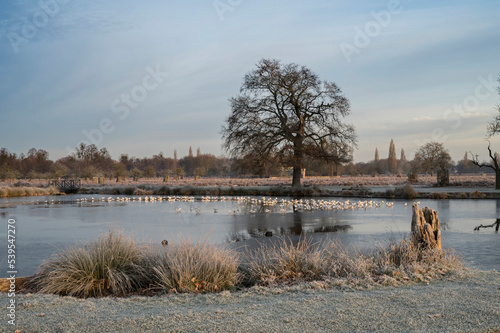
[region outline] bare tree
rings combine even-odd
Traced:
[[[434,142],[430,142],[419,148],[415,154],[415,157],[412,163],[412,169],[415,171],[419,171],[430,172],[432,176],[434,171],[450,168],[451,164],[451,157],[448,152],[444,147],[442,143]]]
[[[349,114],[350,110],[349,100],[342,93],[339,87],[334,83],[320,80],[317,75],[307,68],[296,64],[281,64],[279,60],[263,59],[257,64],[256,68],[245,75],[239,96],[230,99],[231,113],[221,131],[224,141],[224,148],[234,156],[241,156],[249,154],[257,154],[263,158],[269,158],[275,154],[280,157],[282,163],[293,167],[292,187],[301,187],[301,170],[304,156],[309,156],[338,164],[351,161],[353,149],[357,144],[354,126],[343,123],[341,119]]]
[[[471,162],[475,165],[479,167],[488,167],[494,170],[496,175],[495,188],[500,191],[500,161],[497,152],[493,153],[491,149],[491,143],[489,139],[496,134],[500,132],[500,105],[497,105],[496,108],[499,113],[495,116],[494,120],[488,123],[487,127],[487,131],[488,151],[491,162],[489,163],[480,163],[477,154],[475,156],[471,151],[472,158]],[[497,90],[500,95],[500,84]],[[500,77],[499,75],[498,82],[500,83]]]
[[[493,169],[495,172],[495,188],[496,190],[500,190],[500,164],[499,166],[500,160],[498,154],[499,153],[493,153],[491,149],[491,144],[489,140],[488,141],[488,147],[487,147],[489,155],[491,162],[484,162],[480,163],[479,158],[477,154],[475,156],[471,151],[470,153],[472,157],[472,158],[471,162],[475,165],[479,167],[487,167]]]

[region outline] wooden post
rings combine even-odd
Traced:
[[[419,209],[419,203],[414,203],[412,208],[413,208],[411,231],[411,241],[416,246],[423,246],[426,248],[435,248],[442,249],[441,242],[441,233],[439,229],[439,225],[438,212],[428,208]]]

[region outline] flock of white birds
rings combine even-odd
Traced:
[[[201,203],[235,201],[238,205],[246,207],[246,209],[229,210],[228,213],[233,215],[237,213],[248,213],[252,214],[278,212],[284,213],[291,212],[326,210],[355,210],[377,208],[392,208],[395,203],[391,202],[368,200],[350,200],[340,201],[332,199],[299,199],[268,197],[234,196],[204,196],[200,197],[188,196],[101,196],[97,197],[89,197],[77,198],[73,203],[80,204],[114,202],[143,202],[147,203],[152,202],[203,202]],[[55,204],[62,203],[64,200],[37,200],[36,204]],[[189,212],[201,214],[201,207],[190,207]],[[176,207],[176,213],[182,213],[182,208]],[[220,209],[213,207],[213,213],[218,213]]]

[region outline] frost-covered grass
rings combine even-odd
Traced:
[[[143,263],[143,255],[144,249],[130,238],[125,238],[122,233],[111,231],[106,235],[101,235],[94,241],[87,244],[75,246],[57,253],[50,257],[47,262],[41,265],[37,273],[28,283],[37,292],[81,297],[88,297],[110,295],[124,295],[129,292],[135,291],[147,284],[147,275]]]
[[[194,242],[187,239],[182,239],[172,244],[159,249],[150,250],[146,255],[148,264],[150,268],[151,279],[153,288],[169,291],[182,292],[216,292],[233,288],[239,281],[239,256],[236,251],[225,246],[209,244],[205,241]]]
[[[315,243],[310,240],[302,238],[295,244],[285,239],[267,245],[263,245],[247,254],[245,263],[242,267],[247,284],[272,285],[287,284],[297,282],[331,279],[366,279],[376,283],[390,280],[399,281],[422,281],[426,278],[432,278],[446,273],[451,270],[460,270],[464,268],[462,260],[450,250],[443,251],[417,248],[407,240],[401,240],[385,246],[378,246],[370,251],[363,251],[356,248],[349,250],[336,239],[330,239]]]
[[[294,243],[290,239],[282,238],[241,255],[234,250],[224,246],[208,244],[204,241],[193,242],[185,239],[157,248],[139,245],[130,238],[125,238],[122,233],[111,231],[106,235],[102,235],[95,241],[56,253],[43,264],[27,285],[34,291],[81,297],[114,295],[121,296],[139,292],[193,292],[197,293],[216,292],[254,286],[271,286],[290,285],[311,281],[326,281],[330,284],[344,284],[346,280],[364,284],[396,284],[411,281],[415,282],[428,281],[445,275],[451,271],[462,271],[464,267],[461,259],[452,252],[416,248],[407,239],[374,248],[370,251],[347,248],[334,238],[318,242],[303,238]]]

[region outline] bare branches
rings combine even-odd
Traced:
[[[239,96],[230,99],[231,113],[221,131],[224,141],[224,148],[234,155],[239,156],[251,154],[269,155],[273,152],[281,156],[283,160],[293,160],[293,167],[300,167],[302,158],[308,156],[338,163],[346,162],[352,160],[352,152],[357,143],[354,126],[342,123],[341,119],[350,113],[350,102],[342,93],[339,87],[334,83],[320,81],[317,75],[307,68],[296,64],[281,64],[279,60],[271,59],[262,59],[253,70],[245,75]]]
[[[475,165],[479,167],[488,167],[496,171],[500,170],[498,162],[496,157],[493,153],[491,149],[491,142],[488,140],[488,147],[487,147],[489,155],[492,161],[489,163],[481,163],[480,164],[478,155],[476,154],[474,155],[471,151],[470,153],[472,157],[472,158],[471,162]]]

